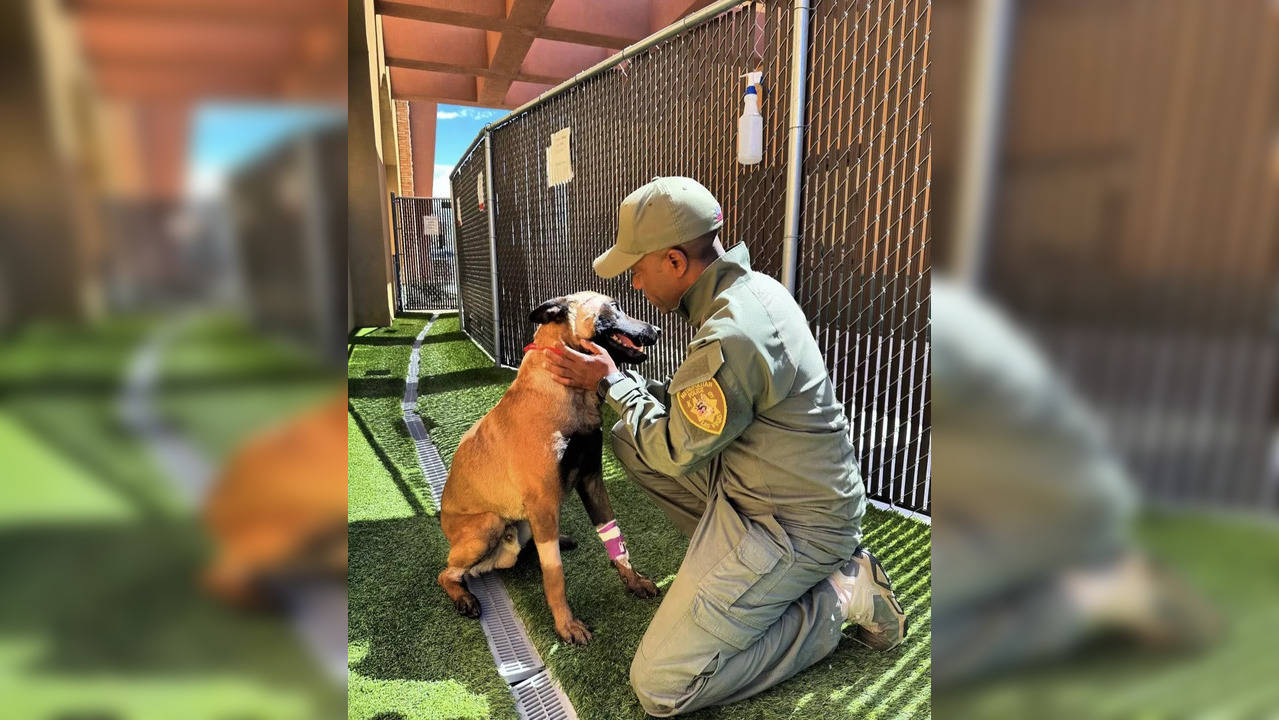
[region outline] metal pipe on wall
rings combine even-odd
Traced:
[[[801,232],[801,223],[805,117],[807,89],[809,29],[811,10],[810,0],[794,0],[793,9],[792,58],[789,109],[789,128],[785,198],[785,231],[782,247],[782,283],[793,296],[796,291],[798,245]]]
[[[969,59],[965,118],[956,187],[957,200],[952,219],[953,242],[948,270],[960,281],[970,286],[981,286],[991,230],[990,219],[997,182],[997,169],[1004,102],[1007,91],[1010,52],[1015,22],[1013,0],[978,0],[974,5],[972,52]]]
[[[486,196],[485,207],[489,231],[490,253],[490,271],[492,294],[494,346],[494,360],[496,366],[501,367],[501,349],[500,314],[497,283],[498,284],[496,238],[494,212],[494,205],[491,137],[487,125],[484,131],[485,157],[485,173]]]

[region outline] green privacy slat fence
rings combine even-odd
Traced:
[[[528,310],[548,298],[585,289],[614,296],[628,312],[664,328],[662,341],[641,370],[653,378],[668,376],[679,364],[692,331],[677,315],[659,315],[624,277],[606,281],[595,276],[589,262],[613,243],[620,200],[655,175],[687,175],[705,184],[724,204],[724,245],[746,244],[755,270],[783,279],[783,252],[794,15],[791,2],[742,3],[500,122],[479,137],[452,177],[455,202],[461,207],[462,309],[466,331],[488,350],[500,338],[499,363],[516,367],[535,327],[527,321]],[[802,207],[796,297],[806,313],[846,408],[870,496],[919,512],[930,511],[927,342],[929,135],[924,109],[930,0],[815,0],[811,15]],[[737,121],[746,84],[740,75],[756,69],[763,71],[764,158],[747,167],[736,162]],[[497,313],[491,305],[491,278],[478,271],[489,245],[477,197],[476,174],[483,166],[486,142],[491,148]],[[571,128],[573,180],[549,188],[546,148],[562,128]]]
[[[485,147],[483,142],[474,145],[456,166],[451,177],[454,193],[454,217],[458,225],[455,230],[458,244],[457,258],[460,288],[459,296],[462,327],[486,352],[495,357],[497,333],[494,321],[492,294],[494,281],[487,212],[480,204],[477,194],[477,181],[482,189],[485,163]]]
[[[804,211],[796,297],[806,313],[835,378],[837,393],[847,409],[868,494],[908,508],[928,508],[930,499],[928,390],[929,202],[931,145],[926,100],[930,4],[928,0],[888,2],[819,2],[814,5],[810,52],[808,126],[804,164]]]

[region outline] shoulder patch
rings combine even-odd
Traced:
[[[725,426],[727,410],[727,406],[724,394],[717,381],[713,378],[686,387],[675,393],[681,411],[688,421],[703,431],[716,435],[720,434]]]

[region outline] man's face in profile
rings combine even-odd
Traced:
[[[663,313],[669,313],[677,307],[686,287],[682,282],[688,267],[687,260],[682,251],[675,249],[667,249],[647,254],[630,268],[632,286],[643,293],[646,299]]]

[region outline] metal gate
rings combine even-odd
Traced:
[[[458,309],[458,277],[452,201],[447,198],[400,197],[392,195],[396,242],[393,254],[397,311]]]

